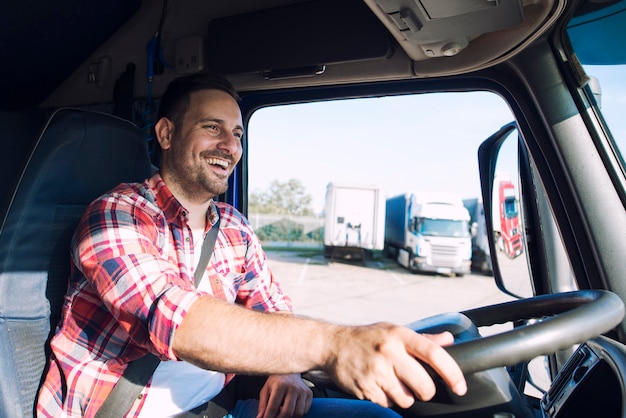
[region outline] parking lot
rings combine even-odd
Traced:
[[[295,313],[345,324],[361,324],[387,320],[399,324],[408,324],[418,319],[446,312],[456,312],[470,308],[503,302],[512,299],[497,288],[492,277],[478,274],[472,274],[459,277],[413,274],[396,264],[394,260],[378,255],[364,264],[360,261],[330,261],[322,256],[321,251],[267,251],[274,275],[285,291],[292,298]]]

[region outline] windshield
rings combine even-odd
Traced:
[[[418,232],[425,236],[434,236],[457,237],[467,237],[469,233],[468,221],[439,219],[421,218],[418,222]]]
[[[506,218],[514,218],[518,216],[517,204],[516,199],[512,198],[514,199],[506,199],[504,202],[504,211]]]

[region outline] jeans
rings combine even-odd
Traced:
[[[373,418],[377,417],[386,418],[397,418],[401,417],[397,413],[390,409],[384,408],[371,402],[351,399],[329,398],[313,398],[311,407],[305,418],[326,418],[330,417],[353,418]],[[259,400],[254,399],[237,401],[234,408],[223,418],[257,418]]]

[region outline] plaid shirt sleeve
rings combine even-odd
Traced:
[[[153,348],[163,358],[175,359],[171,346],[174,331],[184,317],[188,308],[201,294],[193,289],[186,265],[177,258],[176,244],[172,239],[168,226],[160,211],[153,211],[145,206],[141,207],[125,196],[112,196],[112,198],[101,200],[84,219],[88,224],[76,238],[73,257],[76,265],[113,316],[117,325],[108,330],[100,329],[101,339],[103,331],[110,331],[112,336],[119,331],[135,344],[147,349]],[[96,324],[84,323],[83,329]],[[120,354],[114,351],[112,355]]]
[[[93,416],[123,372],[127,363],[151,351],[162,358],[176,359],[171,347],[174,333],[190,306],[203,294],[195,290],[187,266],[178,260],[176,244],[162,212],[152,203],[138,194],[114,192],[95,201],[81,220],[72,244],[72,273],[64,307],[63,322],[50,344],[53,352],[48,373],[39,395],[38,412],[39,416]]]

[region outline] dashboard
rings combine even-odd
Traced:
[[[553,381],[550,388],[541,401],[541,410],[543,418],[598,417],[608,418],[613,417],[624,417],[624,381],[626,369],[626,350],[624,346],[605,337],[598,337],[579,346],[569,359]]]

